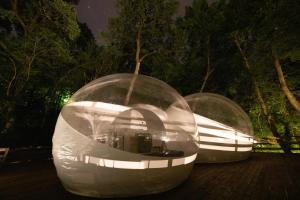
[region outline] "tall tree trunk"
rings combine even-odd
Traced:
[[[211,74],[214,70],[215,69],[211,68],[211,60],[210,56],[211,58],[210,51],[210,37],[208,37],[207,46],[207,69],[206,74],[203,80],[202,87],[201,85],[200,93],[202,93],[203,92],[206,85],[208,79]]]
[[[276,125],[276,124],[272,116],[267,107],[262,95],[259,87],[256,80],[255,76],[253,75],[251,67],[247,57],[246,57],[245,53],[242,48],[241,48],[239,39],[237,35],[234,36],[234,41],[244,61],[244,63],[249,72],[251,76],[252,81],[254,86],[256,96],[259,103],[262,111],[267,121],[269,127],[274,137],[276,137],[276,140],[277,142],[281,147],[285,153],[291,153],[291,151],[283,142],[281,136],[278,131]]]
[[[299,112],[300,112],[300,103],[289,89],[285,80],[285,79],[280,62],[278,57],[276,56],[274,56],[274,66],[276,70],[280,84],[282,90],[285,95],[289,101],[292,106]]]
[[[13,104],[9,104],[7,108],[4,108],[4,113],[1,113],[3,114],[5,113],[6,114],[2,116],[6,119],[4,120],[6,120],[3,128],[0,133],[6,133],[12,128],[13,128],[15,120],[14,113],[13,113],[15,109],[15,106]]]
[[[140,26],[137,33],[136,42],[136,47],[135,62],[136,62],[134,74],[132,79],[131,80],[130,84],[125,100],[124,105],[128,105],[133,91],[135,82],[138,76],[140,70],[140,66],[143,60],[147,57],[157,52],[158,51],[154,51],[144,54],[141,58],[140,54],[141,48],[141,34],[143,25],[140,25]]]
[[[140,58],[140,54],[141,46],[140,42],[141,38],[141,34],[142,26],[140,26],[137,33],[136,44],[136,49],[135,60],[136,62],[134,74],[132,79],[131,80],[130,85],[126,96],[125,103],[123,104],[128,105],[132,94],[135,82],[139,73],[141,61]]]

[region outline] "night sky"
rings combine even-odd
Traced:
[[[77,12],[78,20],[83,23],[86,23],[91,30],[95,37],[95,39],[99,39],[100,32],[104,30],[107,24],[108,18],[112,17],[117,15],[116,10],[114,4],[115,0],[80,0],[79,4],[77,7]],[[178,15],[184,15],[185,10],[185,6],[191,5],[192,1],[193,0],[179,0],[180,4],[179,10],[178,11]]]

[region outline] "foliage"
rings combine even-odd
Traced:
[[[151,54],[152,55],[144,59],[141,69],[143,73],[150,75],[156,71],[165,69],[157,62],[162,60],[167,61],[167,55],[172,44],[172,40],[174,24],[173,18],[179,3],[175,0],[156,0],[152,1],[144,0],[119,0],[116,5],[119,16],[111,18],[108,25],[107,31],[102,33],[102,39],[104,39],[107,46],[115,56],[115,60],[114,65],[118,72],[133,72],[135,64],[136,42],[138,33],[140,30],[140,48],[141,46],[140,57]]]
[[[299,3],[293,0],[241,0],[217,1],[208,4],[206,0],[194,0],[191,6],[186,8],[186,16],[176,18],[176,10],[179,3],[175,0],[118,0],[116,5],[119,15],[109,20],[107,31],[102,34],[102,46],[96,46],[94,38],[87,26],[77,22],[74,8],[73,1],[54,0],[50,1],[42,0],[35,1],[31,0],[0,0],[0,15],[0,138],[0,145],[12,141],[13,145],[49,143],[57,115],[65,99],[87,82],[107,74],[134,71],[138,31],[140,31],[141,56],[148,55],[141,64],[141,73],[161,79],[173,86],[183,95],[199,92],[206,79],[204,91],[214,92],[225,95],[240,104],[249,115],[253,123],[256,136],[270,136],[271,132],[261,106],[254,91],[255,85],[259,88],[269,114],[273,117],[281,138],[287,138],[300,133],[300,113],[293,108],[281,89],[274,65],[274,56],[279,59],[289,89],[299,101],[300,93],[300,74]],[[251,66],[251,70],[247,70],[242,56],[235,43],[235,38],[239,38],[240,46]],[[24,138],[32,140],[24,142]],[[252,82],[255,77],[256,85]]]
[[[16,135],[19,139],[12,145],[18,145],[18,142],[23,143],[31,143],[50,142],[50,138],[61,99],[65,94],[78,89],[84,82],[91,79],[78,75],[71,80],[66,78],[70,71],[74,71],[79,72],[78,68],[88,64],[94,69],[85,69],[85,71],[94,71],[96,65],[90,65],[99,52],[99,47],[95,46],[89,35],[89,41],[80,41],[84,35],[79,33],[83,26],[76,21],[75,9],[73,5],[61,0],[47,1],[43,0],[37,1],[32,1],[13,0],[1,2],[0,29],[0,86],[1,96],[0,109],[1,113],[0,128],[0,140],[3,145],[11,136]],[[90,52],[86,46],[94,46]],[[43,132],[48,136],[42,135],[38,135],[39,132]],[[50,120],[51,124],[46,124],[47,120]],[[47,131],[38,131],[45,129]]]

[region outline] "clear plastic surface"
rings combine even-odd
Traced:
[[[248,116],[239,105],[238,105],[233,101],[221,95],[209,93],[197,93],[185,97],[186,100],[194,114],[195,120],[197,124],[198,131],[198,135],[195,137],[199,148],[198,153],[197,162],[227,162],[245,159],[249,157],[249,153],[252,151],[253,139],[253,130],[251,122]]]
[[[115,74],[98,79],[88,84],[76,92],[62,110],[58,119],[53,139],[53,156],[58,175],[67,190],[80,195],[100,197],[112,197],[133,196],[161,192],[173,188],[187,178],[192,167],[198,149],[192,136],[196,133],[197,128],[193,114],[185,100],[173,88],[161,81],[147,76],[127,74]]]

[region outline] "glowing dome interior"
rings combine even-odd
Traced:
[[[66,189],[72,192],[88,196],[106,197],[131,196],[160,192],[174,187],[187,178],[192,168],[193,162],[196,158],[198,149],[195,143],[193,135],[197,132],[194,116],[185,100],[171,87],[162,81],[146,76],[141,75],[135,76],[131,74],[116,74],[100,78],[88,84],[76,92],[62,110],[57,122],[53,139],[53,153],[54,161],[58,174]],[[88,177],[94,177],[90,181]]]
[[[196,129],[193,115],[185,101],[176,91],[165,83],[156,79],[147,76],[139,75],[135,80],[132,92],[127,104],[125,100],[128,94],[128,90],[133,79],[133,75],[129,74],[117,74],[98,79],[94,81],[82,88],[72,96],[70,100],[61,112],[62,117],[73,127],[81,133],[96,140],[109,145],[120,150],[147,155],[157,151],[152,148],[170,149],[170,151],[180,151],[182,155],[191,155],[195,153],[192,145],[193,141],[191,135],[193,135]],[[141,138],[152,140],[152,144],[148,143],[142,145],[150,145],[147,152],[140,150],[138,146],[142,146],[137,141],[143,139]],[[188,126],[190,129],[181,129],[180,126]],[[176,110],[172,107],[174,102],[176,102]],[[181,117],[179,122],[178,116]]]
[[[241,132],[249,135],[253,135],[253,131],[252,124],[247,114],[243,110],[240,106],[233,101],[221,95],[210,93],[197,93],[184,97],[190,106],[191,109],[194,113],[217,122],[221,123],[221,124],[234,129]]]
[[[253,141],[253,131],[251,122],[246,113],[242,109],[241,107],[231,100],[221,95],[209,93],[197,93],[185,97],[185,98],[194,114],[195,120],[197,124],[197,134],[196,138],[198,147],[199,148],[196,162],[228,162],[246,159],[248,158],[252,149]]]

